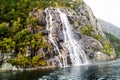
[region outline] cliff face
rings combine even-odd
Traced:
[[[117,57],[118,57],[120,53],[119,49],[120,51],[120,43],[119,45],[120,41],[119,38],[120,40],[120,28],[112,24],[100,19],[98,19],[99,22],[102,28],[102,29],[106,35],[109,39],[111,44],[112,44],[115,49],[115,50]]]
[[[104,34],[101,29],[101,27],[94,16],[91,10],[85,3],[81,1],[81,3],[79,6],[75,6],[73,9],[66,7],[57,8],[53,7],[49,7],[44,10],[38,9],[33,9],[33,11],[31,14],[37,19],[37,23],[40,25],[36,28],[38,29],[32,30],[35,28],[28,25],[28,30],[33,34],[38,32],[41,33],[37,36],[45,36],[41,38],[37,38],[37,40],[40,40],[40,45],[45,44],[35,49],[32,49],[29,45],[25,47],[26,51],[24,55],[25,56],[19,55],[18,58],[12,61],[13,64],[15,64],[17,59],[28,61],[28,62],[22,63],[18,63],[21,65],[25,65],[23,66],[26,67],[26,64],[29,65],[33,64],[33,66],[36,66],[37,62],[39,62],[39,65],[46,66],[62,67],[78,65],[91,63],[93,61],[103,61],[112,60],[116,58],[115,52],[111,45]],[[30,59],[31,57],[33,62],[30,62],[29,61],[29,57]],[[38,61],[39,59],[40,56],[40,62]],[[41,25],[42,27],[42,28],[40,27]],[[10,59],[9,62],[11,61]],[[44,42],[43,40],[44,38]]]
[[[101,27],[94,16],[90,8],[84,3],[82,3],[82,4],[74,9],[66,8],[56,8],[50,7],[45,9],[45,11],[40,12],[42,11],[38,10],[34,11],[34,14],[39,21],[39,23],[44,22],[47,24],[46,27],[46,32],[50,32],[49,33],[48,35],[45,35],[50,43],[52,47],[51,47],[50,51],[46,51],[44,54],[44,57],[48,57],[49,54],[49,59],[47,60],[47,64],[50,66],[67,66],[76,64],[76,62],[72,61],[72,57],[77,59],[77,56],[79,57],[81,61],[80,64],[91,62],[91,60],[96,61],[105,61],[115,59],[116,56],[114,50],[104,34],[101,29]],[[68,44],[65,41],[65,34],[66,36],[68,34],[73,35],[72,36],[72,38],[74,38],[72,45],[73,43],[74,45],[74,40],[77,42],[75,45],[71,47],[70,48],[71,50],[68,48],[72,44]],[[74,50],[77,48],[74,49],[73,47],[78,47],[79,46],[74,46],[78,43],[81,48],[76,50],[83,50],[81,51],[78,52],[78,55],[77,55],[74,54]],[[61,15],[62,13],[66,15],[68,20],[68,22],[66,22],[66,20],[65,16],[62,16],[65,19],[61,19]],[[67,32],[67,28],[65,26],[70,26],[71,28],[71,33]],[[38,13],[43,14],[44,14],[42,18],[41,17],[40,18]],[[67,42],[69,42],[69,35],[68,35],[68,39]],[[82,53],[83,54],[87,57],[83,57]],[[72,50],[73,50],[72,53],[70,51]],[[64,28],[64,26],[65,27],[65,31]],[[87,59],[85,60],[84,58],[85,58]],[[65,32],[66,34],[63,33]],[[66,24],[64,23],[68,23]],[[66,46],[67,45],[67,48]]]

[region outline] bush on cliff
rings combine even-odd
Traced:
[[[29,66],[29,67],[33,67],[46,66],[46,61],[38,56],[34,56],[32,59],[24,56],[22,54],[18,54],[17,58],[11,59],[7,59],[7,62],[12,64],[13,65],[18,65],[25,68]]]

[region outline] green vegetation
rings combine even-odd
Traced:
[[[120,56],[120,39],[119,39],[111,34],[106,32],[105,33],[106,35],[109,39],[112,45],[115,49],[115,51],[118,57]]]
[[[24,48],[25,46],[29,46],[33,48],[36,50],[41,47],[39,46],[45,46],[43,45],[44,41],[43,42],[44,38],[41,34],[36,32],[40,27],[43,28],[43,26],[39,25],[38,24],[36,19],[31,13],[34,8],[44,9],[51,6],[54,7],[70,7],[72,8],[76,6],[76,5],[80,5],[80,1],[78,0],[15,0],[0,0],[0,52],[4,53],[10,51],[14,50],[17,54],[19,50],[22,54],[23,53],[25,52]]]
[[[111,44],[107,42],[104,42],[104,45],[102,50],[101,51],[108,54],[109,56],[111,52]]]
[[[91,36],[91,28],[89,26],[85,26],[81,28],[81,33],[86,35]]]
[[[92,34],[92,37],[98,40],[103,41],[104,41],[103,37],[99,35],[95,34]]]
[[[32,11],[35,9],[40,9],[42,10],[48,7],[69,7],[73,9],[77,6],[80,5],[80,0],[0,0],[0,52],[3,53],[11,53],[16,54],[17,58],[13,59],[10,59],[7,61],[14,65],[20,65],[25,67],[26,65],[30,65],[34,66],[37,65],[41,66],[46,65],[45,60],[37,56],[36,53],[40,48],[48,48],[50,47],[49,43],[45,41],[45,37],[41,34],[40,29],[44,29],[45,26],[38,24],[37,19],[33,16]],[[22,56],[26,53],[26,47],[29,46],[31,53],[30,58]]]
[[[32,11],[38,9],[42,10],[48,7],[69,7],[73,9],[77,6],[80,5],[80,0],[0,0],[0,52],[3,53],[12,53],[19,57],[15,58],[16,59],[8,59],[8,63],[9,62],[14,65],[20,65],[25,67],[26,65],[30,65],[34,66],[37,65],[41,66],[46,65],[45,60],[37,56],[36,52],[41,48],[46,48],[46,49],[50,48],[50,47],[49,43],[45,41],[45,37],[41,34],[40,30],[44,29],[45,26],[38,24],[38,22],[36,18],[33,15]],[[29,47],[31,54],[29,58],[27,57],[22,56],[25,55],[26,51],[26,47]]]
[[[92,31],[91,27],[87,26],[85,26],[81,28],[81,32],[82,34],[90,36],[102,42],[103,44],[103,49],[100,50],[108,55],[110,55],[112,46],[111,45],[108,41],[105,40],[102,36],[92,33]]]
[[[13,65],[18,65],[25,68],[28,66],[34,67],[39,66],[45,66],[46,65],[46,61],[38,56],[34,56],[32,59],[24,56],[22,54],[18,54],[18,57],[14,59],[7,59],[7,62],[11,63]]]

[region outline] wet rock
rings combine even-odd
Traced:
[[[59,42],[63,42],[64,41],[64,37],[62,32],[59,30],[60,31],[56,30],[57,36]]]
[[[75,31],[74,36],[74,38],[79,41],[81,38],[82,38],[80,33],[76,33]]]
[[[89,59],[93,59],[94,57],[94,53],[90,53],[89,55]]]
[[[72,64],[70,57],[71,56],[67,56],[67,62],[69,65],[73,65]]]

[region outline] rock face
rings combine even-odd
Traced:
[[[76,7],[74,10],[69,8],[59,8],[61,9],[50,7],[45,9],[45,11],[37,10],[34,12],[36,17],[39,21],[39,23],[46,23],[46,30],[42,33],[46,36],[47,40],[48,41],[49,41],[52,47],[44,53],[44,57],[49,57],[49,59],[47,61],[47,65],[50,66],[67,66],[77,64],[75,60],[79,58],[80,60],[80,64],[83,64],[89,61],[89,62],[92,60],[99,61],[103,61],[112,60],[116,58],[115,52],[113,48],[111,46],[110,48],[109,55],[106,51],[102,51],[105,47],[105,42],[109,43],[109,41],[104,34],[101,29],[101,27],[98,22],[96,18],[94,16],[90,8],[83,2],[80,6]],[[67,45],[66,37],[67,34],[71,34],[73,39],[72,40],[78,43],[76,45],[79,45],[80,49],[74,50],[73,46],[70,48],[74,51],[72,53],[70,53],[69,46],[67,48],[66,45]],[[65,36],[64,31],[65,33],[67,32],[67,28],[65,27],[66,28],[62,27],[67,25],[65,24],[66,22],[68,26],[71,26],[71,33],[68,32]],[[65,21],[66,18],[64,16],[64,19],[61,19],[61,15],[62,13],[66,15],[67,16],[68,22]],[[75,51],[79,50],[79,53],[77,53],[78,57],[74,54],[74,52]],[[44,15],[42,15],[42,17],[35,13],[44,13]],[[84,29],[86,26],[90,28],[90,32],[88,28],[86,29],[88,30]],[[86,34],[87,30],[90,34]],[[69,41],[69,36],[68,38],[68,43]],[[85,32],[82,31],[85,30]],[[73,56],[73,58],[70,57]],[[68,23],[69,21],[69,25]],[[44,21],[45,20],[47,21]]]
[[[83,2],[82,2],[80,6],[76,6],[74,9],[68,8],[57,8],[51,7],[47,8],[44,10],[37,9],[33,10],[33,14],[37,20],[39,25],[43,26],[43,29],[37,30],[38,32],[40,31],[42,35],[46,36],[45,37],[45,41],[43,42],[47,42],[49,43],[49,47],[44,47],[44,46],[36,51],[35,55],[41,56],[42,59],[46,60],[47,66],[60,67],[73,66],[78,65],[91,63],[89,62],[94,61],[103,61],[112,60],[116,58],[115,52],[113,48],[108,44],[110,44],[109,41],[104,34],[101,29],[101,27],[94,16],[90,8]],[[9,70],[9,69],[13,70],[17,70],[17,68],[12,66],[8,64],[4,64],[3,67],[4,67],[3,70]],[[28,45],[26,48],[26,57],[30,57],[30,54],[32,54]],[[6,65],[8,65],[11,67],[6,67]]]

